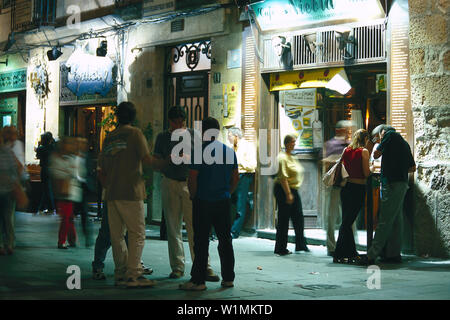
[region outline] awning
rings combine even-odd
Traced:
[[[292,72],[276,73],[272,73],[270,76],[270,91],[288,90],[306,88],[314,88],[323,87],[337,91],[342,94],[345,94],[352,88],[349,82],[344,68],[340,67],[341,68],[331,68],[308,70],[304,70]]]

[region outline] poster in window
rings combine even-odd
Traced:
[[[284,137],[288,134],[295,134],[297,137],[295,149],[313,149],[313,127],[316,105],[316,88],[310,88],[308,89],[303,89],[280,91],[280,108],[279,112],[280,124],[280,135],[281,143],[283,143]]]

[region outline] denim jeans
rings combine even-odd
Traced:
[[[248,194],[249,188],[252,182],[253,174],[249,173],[243,173],[239,175],[239,181],[235,192],[237,197],[236,208],[236,218],[232,226],[231,231],[234,236],[239,236],[245,221],[247,206]]]

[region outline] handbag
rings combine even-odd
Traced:
[[[13,196],[16,202],[16,208],[21,209],[25,209],[28,207],[29,201],[28,197],[20,183],[16,183],[14,186],[13,191]]]
[[[349,176],[349,175],[343,164],[342,157],[344,152],[345,152],[345,148],[340,158],[333,166],[324,176],[322,180],[325,185],[329,187],[333,186],[340,187],[344,187],[346,183]]]

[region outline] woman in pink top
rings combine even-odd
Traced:
[[[342,217],[342,223],[339,230],[339,234],[333,259],[333,263],[350,263],[358,259],[358,253],[356,249],[352,227],[353,224],[364,203],[366,188],[366,181],[371,172],[369,165],[369,159],[370,153],[366,147],[369,140],[369,133],[363,129],[359,129],[354,133],[352,143],[345,149],[342,157],[343,163],[349,175],[346,185],[341,189]]]

